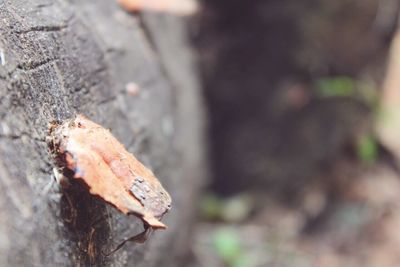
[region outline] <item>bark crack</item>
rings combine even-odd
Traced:
[[[59,59],[55,58],[49,58],[36,62],[23,62],[17,65],[16,69],[26,71],[32,71],[36,69],[49,64],[57,61]]]
[[[33,140],[40,142],[45,143],[45,140],[42,138],[35,137],[30,134],[31,133],[25,132],[21,132],[17,134],[0,134],[0,138],[8,139],[13,140],[18,140],[25,136]]]
[[[66,25],[49,25],[45,26],[45,25],[30,27],[31,28],[15,31],[15,33],[19,34],[23,34],[31,32],[57,32],[67,28],[69,26],[65,24]]]

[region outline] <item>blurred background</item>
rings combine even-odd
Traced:
[[[400,38],[398,34],[398,18],[400,2],[396,0],[252,0],[204,0],[195,16],[190,18],[191,41],[197,52],[208,115],[208,162],[210,166],[210,177],[199,202],[198,221],[195,228],[190,266],[209,267],[259,267],[354,266],[379,267],[400,266],[400,119]]]

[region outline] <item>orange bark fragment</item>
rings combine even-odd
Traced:
[[[140,218],[149,226],[153,228],[165,229],[166,225],[159,220],[171,208],[171,198],[151,171],[138,161],[135,156],[128,152],[120,142],[106,129],[86,118],[82,114],[77,117],[62,124],[53,125],[50,130],[51,146],[64,167],[74,172],[73,178],[83,180],[89,188],[90,193],[103,199],[125,214],[133,214]]]
[[[197,2],[193,0],[118,0],[119,4],[126,10],[130,12],[136,12],[144,10],[156,12],[162,12],[171,13],[179,15],[190,15],[195,13],[198,9]]]

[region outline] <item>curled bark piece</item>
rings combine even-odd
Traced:
[[[165,229],[166,225],[159,220],[171,208],[171,198],[151,171],[138,161],[135,156],[128,152],[120,142],[111,134],[109,130],[91,121],[82,115],[76,117],[61,124],[55,123],[50,127],[49,133],[50,147],[57,158],[59,164],[73,172],[73,178],[82,180],[89,188],[90,193],[99,197],[111,204],[122,212],[128,215],[132,214],[142,219],[146,226],[156,229]]]

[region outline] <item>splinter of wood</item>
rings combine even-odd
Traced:
[[[136,235],[126,239],[121,242],[116,248],[109,252],[104,255],[108,257],[117,251],[121,248],[128,242],[132,242],[141,244],[145,242],[149,237],[153,230],[151,227],[147,226],[145,226],[145,230],[142,232]]]

